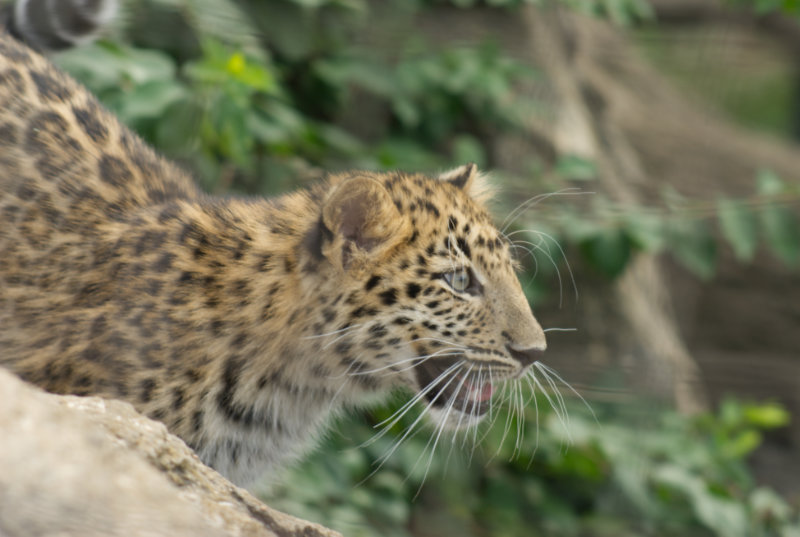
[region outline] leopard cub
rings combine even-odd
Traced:
[[[356,171],[334,174],[312,188],[270,199],[211,196],[200,192],[188,175],[160,157],[98,104],[88,91],[7,34],[0,34],[0,364],[52,392],[119,398],[168,426],[212,466],[236,482],[249,483],[302,455],[335,412],[379,399],[399,387],[411,391],[438,428],[475,426],[487,413],[496,384],[522,377],[545,349],[545,335],[533,315],[516,277],[508,243],[494,226],[484,204],[486,190],[474,164],[435,177],[417,173]]]

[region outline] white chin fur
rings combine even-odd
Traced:
[[[436,428],[441,427],[448,430],[457,430],[469,428],[478,425],[483,419],[485,415],[475,415],[464,413],[454,408],[447,412],[441,408],[431,407],[428,413]]]

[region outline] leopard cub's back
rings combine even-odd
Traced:
[[[77,225],[89,230],[96,223],[110,219],[133,207],[197,195],[195,185],[185,174],[159,157],[104,109],[90,93],[55,68],[46,59],[24,47],[6,35],[0,41],[0,118],[3,135],[3,175],[0,180],[4,202],[11,193],[25,206],[47,205],[64,211],[52,216],[69,218],[70,229]],[[39,195],[50,196],[43,203]]]
[[[92,316],[99,328],[98,315],[83,307],[114,291],[106,282],[108,263],[103,262],[102,252],[112,249],[114,237],[139,211],[197,196],[196,188],[187,176],[159,157],[98,104],[93,96],[42,58],[4,34],[0,36],[0,272],[4,281],[0,293],[0,343],[5,362],[12,359],[30,372],[39,382],[56,391],[78,391],[61,382],[52,365],[46,372],[38,362],[44,355],[70,354],[74,348],[86,345],[82,332]],[[125,269],[118,262],[116,272]],[[88,379],[80,380],[88,388]]]

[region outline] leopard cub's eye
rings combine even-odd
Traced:
[[[452,272],[444,274],[444,278],[449,285],[457,292],[465,292],[470,288],[471,282],[471,276],[469,270],[465,268],[461,268]]]

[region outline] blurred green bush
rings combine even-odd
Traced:
[[[368,4],[359,1],[191,2],[153,0],[132,4],[128,27],[134,46],[105,42],[60,54],[58,62],[85,83],[121,118],[167,155],[190,167],[207,190],[267,194],[284,191],[328,171],[346,168],[437,170],[471,161],[490,168],[502,182],[504,173],[493,166],[491,143],[497,133],[524,133],[526,117],[542,108],[519,89],[537,74],[493,45],[434,49],[414,35],[384,52],[354,39],[369,22]],[[534,217],[521,210],[505,231],[532,255],[524,262],[533,270],[558,271],[565,261],[559,242],[569,246],[587,266],[608,277],[618,277],[637,252],[667,252],[701,279],[714,277],[721,236],[741,262],[751,261],[762,244],[789,266],[800,263],[800,227],[795,213],[786,205],[800,198],[800,184],[787,184],[765,169],[748,199],[695,202],[668,188],[659,207],[623,207],[596,193],[581,205],[559,195],[538,206]],[[590,189],[595,175],[593,163],[563,154],[554,168],[543,174],[535,159],[523,166],[532,170],[530,176],[517,180],[529,192],[562,192],[566,187]],[[612,5],[628,14],[627,21],[643,16],[640,2],[584,0],[579,9],[604,14]],[[158,25],[180,16],[171,42]],[[411,2],[407,16],[419,16],[428,4]],[[503,210],[510,213],[520,201],[503,196]],[[545,291],[537,280],[530,287],[532,297]],[[354,111],[365,105],[374,116],[367,119]],[[500,2],[503,9],[513,9],[521,2]],[[452,2],[467,7],[476,2]]]
[[[373,474],[376,464],[398,439],[396,435],[368,442],[379,430],[364,423],[378,423],[395,409],[385,409],[339,423],[323,449],[293,470],[266,496],[271,505],[330,526],[350,536],[417,536],[440,535],[529,537],[538,535],[614,537],[648,535],[665,536],[785,537],[800,535],[800,521],[796,505],[790,505],[772,490],[755,485],[745,463],[746,457],[760,444],[762,431],[787,424],[789,417],[783,409],[773,404],[755,405],[726,401],[717,413],[688,418],[667,412],[645,424],[638,416],[600,415],[596,418],[579,407],[569,409],[567,416],[554,412],[543,395],[536,404],[527,404],[523,415],[509,415],[505,410],[494,416],[494,427],[445,437],[433,456],[429,436],[423,433],[411,437]],[[399,432],[411,424],[415,415],[397,427]]]

